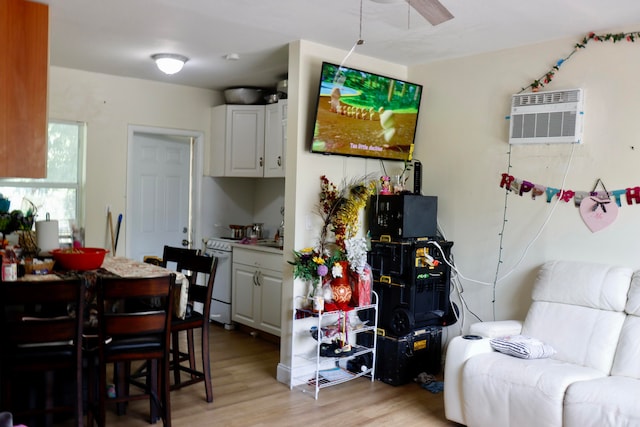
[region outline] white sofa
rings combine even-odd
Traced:
[[[445,412],[447,419],[472,427],[613,426],[640,426],[640,272],[635,273],[629,268],[570,261],[547,262],[540,268],[532,293],[532,303],[524,321],[503,321],[478,323],[471,326],[469,336],[453,338],[448,347],[445,364],[444,385]],[[556,353],[547,358],[523,359],[493,351],[489,338],[518,334],[536,338],[556,349]]]

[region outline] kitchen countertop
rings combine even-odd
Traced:
[[[263,244],[270,241],[268,240],[266,241],[260,241],[263,243],[255,243],[257,244],[235,242],[231,243],[233,248],[246,248],[244,249],[259,251],[283,255],[283,249],[278,247]]]

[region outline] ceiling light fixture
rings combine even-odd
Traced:
[[[151,58],[155,61],[158,68],[164,73],[170,75],[174,74],[180,71],[188,60],[188,58],[182,55],[176,54],[172,54],[162,53],[152,55]]]

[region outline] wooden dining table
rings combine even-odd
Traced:
[[[123,257],[116,257],[107,255],[99,269],[79,272],[80,271],[56,271],[54,266],[54,271],[48,274],[26,274],[18,280],[30,281],[53,280],[61,280],[67,278],[81,276],[85,281],[89,294],[94,294],[93,289],[97,278],[101,276],[110,276],[130,278],[141,277],[157,277],[164,276],[174,273],[176,276],[175,304],[173,308],[175,316],[181,319],[185,318],[187,305],[188,293],[188,278],[181,272],[175,271],[159,266]],[[91,296],[86,299],[93,300]]]

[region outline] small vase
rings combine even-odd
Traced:
[[[352,291],[349,280],[349,265],[347,261],[340,261],[342,268],[342,277],[337,277],[333,279],[331,283],[332,293],[332,299],[334,303],[339,304],[347,304],[351,301]]]

